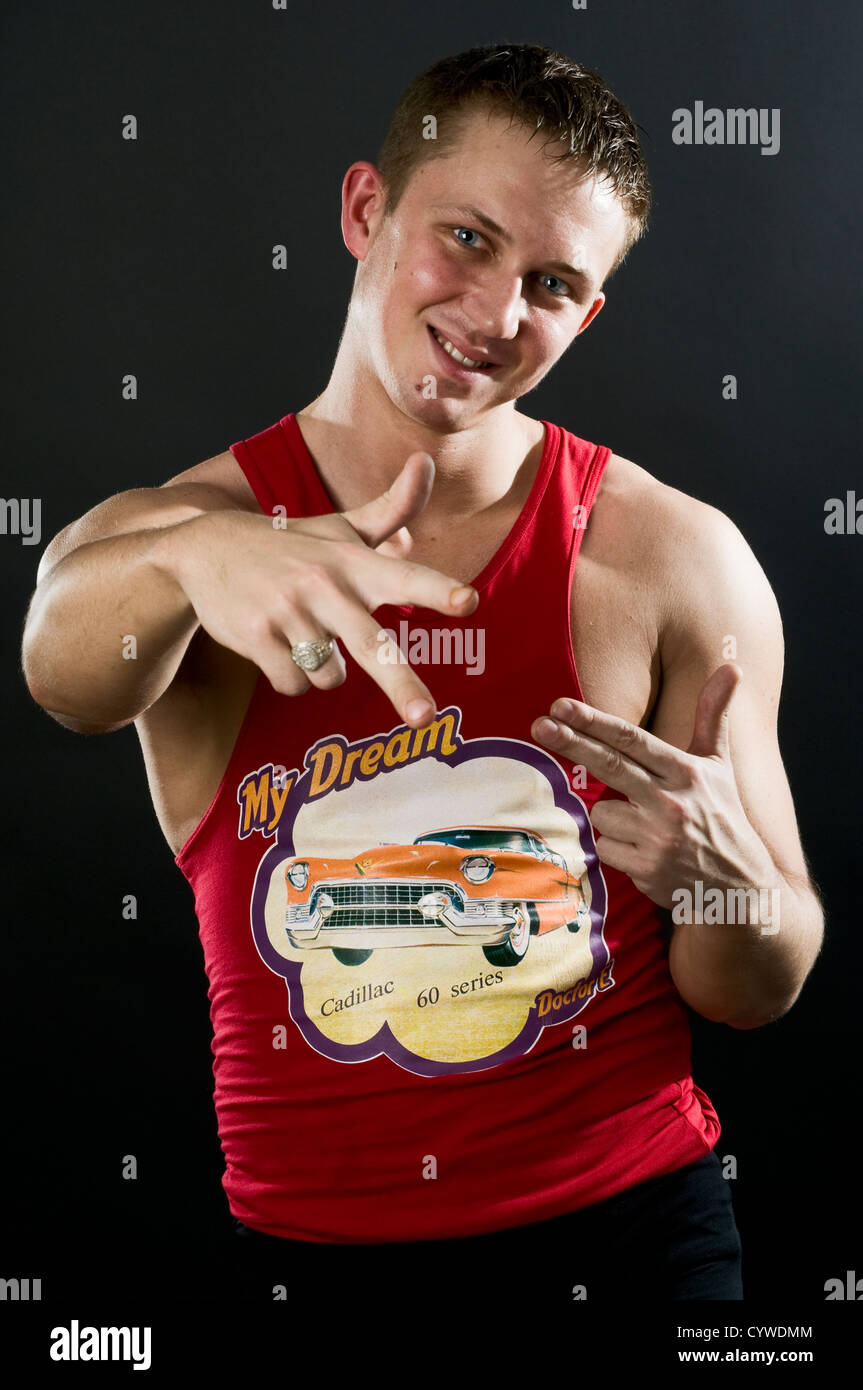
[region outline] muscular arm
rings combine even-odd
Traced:
[[[30,692],[58,721],[83,732],[107,731],[139,719],[171,688],[190,641],[199,626],[213,642],[259,668],[278,692],[297,697],[314,684],[325,690],[345,681],[347,669],[338,642],[321,666],[308,674],[292,659],[292,645],[316,633],[331,633],[384,690],[399,715],[414,727],[423,727],[435,706],[430,692],[414,672],[380,661],[379,626],[371,614],[384,603],[408,602],[458,616],[474,609],[477,593],[458,579],[412,561],[385,557],[376,548],[425,508],[434,478],[433,460],[421,451],[413,452],[387,490],[348,512],[286,519],[283,527],[250,503],[236,478],[219,487],[221,455],[156,489],[117,495],[63,533],[49,546],[25,626],[23,664]]]
[[[817,892],[810,881],[777,737],[777,716],[783,665],[782,624],[771,588],[744,538],[722,513],[654,480],[626,460],[597,552],[611,573],[632,589],[631,605],[641,610],[647,651],[659,655],[658,692],[647,728],[629,714],[562,696],[531,727],[538,742],[584,766],[624,798],[598,798],[590,813],[600,861],[628,875],[637,888],[661,907],[672,908],[671,976],[685,1002],[708,1019],[742,1029],[758,1027],[785,1013],[795,1001],[821,947],[823,919]],[[647,693],[630,676],[636,710]],[[623,669],[637,672],[642,659],[627,668],[627,643],[623,643]]]
[[[654,735],[683,750],[690,746],[697,699],[709,676],[726,660],[736,661],[744,676],[731,701],[729,719],[731,757],[740,800],[753,835],[765,850],[763,879],[754,888],[779,888],[780,930],[765,934],[757,927],[679,923],[675,926],[668,959],[673,979],[685,1001],[703,1016],[741,1028],[758,1026],[784,1013],[794,1003],[816,958],[823,938],[823,917],[801,845],[794,806],[778,742],[777,717],[784,663],[782,623],[773,591],[750,548],[733,523],[716,510],[675,494],[677,501],[667,520],[672,599],[661,636],[662,686],[650,727]]]
[[[22,661],[26,681],[33,698],[62,725],[83,733],[105,732],[125,726],[160,697],[172,682],[199,621],[185,594],[159,561],[165,533],[208,511],[238,508],[237,497],[208,483],[174,480],[160,488],[131,490],[109,498],[58,534],[43,553],[24,629]],[[136,656],[123,655],[130,650],[127,637],[135,637]]]

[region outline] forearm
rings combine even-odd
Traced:
[[[690,915],[707,920],[676,921],[669,953],[669,965],[673,980],[685,1001],[702,1016],[741,1029],[758,1027],[786,1013],[796,999],[820,949],[823,933],[823,914],[817,895],[807,881],[786,879],[771,862],[772,874],[764,873],[762,883],[703,885],[701,910]]]
[[[106,537],[79,546],[52,567],[33,595],[25,627],[22,656],[25,677],[32,696],[44,709],[96,727],[127,723],[149,706],[170,684],[199,621],[184,592],[160,561],[167,528],[161,527]]]

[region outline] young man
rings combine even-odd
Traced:
[[[636,464],[516,409],[605,305],[603,286],[647,225],[650,185],[632,119],[597,75],[544,48],[490,45],[435,64],[403,96],[376,164],[354,163],[343,178],[342,231],[358,270],[330,382],[310,405],[161,485],[115,495],[60,533],[44,553],[25,631],[24,666],[32,696],[62,724],[85,733],[137,725],[159,822],[196,897],[213,1017],[217,1113],[236,1237],[270,1284],[374,1270],[406,1280],[433,1246],[486,1277],[516,1251],[560,1301],[646,1289],[661,1298],[741,1298],[740,1243],[715,1149],[720,1127],[713,1106],[692,1080],[687,1007],[734,1028],[757,1028],[791,1008],[820,948],[823,919],[804,859],[775,729],[783,659],[780,618],[768,583],[738,530],[718,511],[659,483]],[[672,940],[665,939],[659,908],[674,908]]]

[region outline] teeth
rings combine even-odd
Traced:
[[[484,360],[475,361],[465,356],[457,349],[436,330],[432,329],[433,334],[442,347],[457,361],[471,368],[480,368],[487,365]]]

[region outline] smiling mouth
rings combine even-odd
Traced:
[[[496,364],[486,359],[475,360],[464,355],[448,340],[432,326],[428,325],[429,331],[444,351],[450,355],[457,364],[470,370],[481,371],[487,371],[493,368]]]

